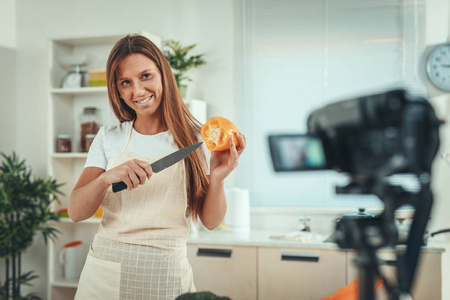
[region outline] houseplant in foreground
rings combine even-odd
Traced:
[[[5,263],[5,278],[0,277],[0,299],[41,299],[31,294],[21,297],[21,285],[29,285],[32,280],[39,277],[32,271],[22,273],[21,255],[32,244],[35,233],[41,232],[45,242],[56,237],[57,231],[49,222],[58,220],[58,213],[51,211],[51,205],[54,201],[58,201],[58,195],[62,194],[59,189],[61,185],[51,178],[45,179],[32,177],[31,171],[25,164],[25,160],[20,161],[16,154],[6,155],[2,152],[3,161],[0,165],[0,257]]]
[[[185,81],[192,81],[192,79],[187,76],[186,72],[191,69],[197,67],[206,63],[203,58],[204,54],[194,55],[189,56],[190,51],[194,48],[197,44],[186,46],[182,46],[180,42],[172,40],[168,40],[163,43],[165,50],[163,51],[164,55],[168,61],[173,71],[176,82],[182,98],[185,98],[187,86],[181,82]]]

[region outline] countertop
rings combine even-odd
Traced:
[[[197,245],[232,246],[244,246],[267,247],[294,248],[300,248],[341,249],[334,243],[328,242],[324,242],[329,236],[329,234],[292,232],[263,230],[237,231],[233,231],[225,228],[224,229],[211,231],[202,230],[192,232],[189,237],[188,244]],[[443,243],[433,242],[429,242],[427,246],[423,247],[423,251],[428,252],[445,252],[445,246]],[[379,249],[389,251],[393,249]],[[405,246],[398,246],[400,249]]]

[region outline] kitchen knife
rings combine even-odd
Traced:
[[[151,164],[150,165],[154,173],[157,173],[169,167],[188,156],[198,148],[203,142],[191,145],[184,148],[176,151],[156,161]],[[113,183],[112,185],[112,189],[114,193],[121,191],[127,188],[126,184],[122,181],[123,182]]]

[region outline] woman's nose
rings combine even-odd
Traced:
[[[145,95],[145,89],[143,85],[139,83],[137,83],[135,84],[135,88],[134,92],[136,96],[141,96]]]

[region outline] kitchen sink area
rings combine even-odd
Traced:
[[[285,234],[276,235],[272,235],[271,234],[270,239],[274,240],[283,241],[295,241],[303,243],[322,243],[326,241],[327,237],[325,234],[318,233],[312,232],[297,231],[293,231]]]

